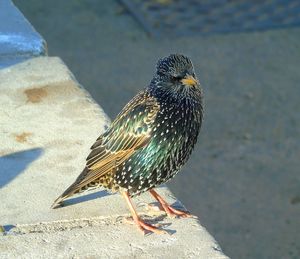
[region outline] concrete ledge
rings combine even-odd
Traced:
[[[101,108],[94,102],[86,91],[78,85],[73,76],[59,58],[40,57],[0,70],[0,132],[1,136],[0,157],[0,224],[5,230],[0,236],[0,258],[26,257],[33,258],[69,258],[73,257],[126,258],[227,258],[214,240],[196,219],[170,219],[160,212],[147,211],[144,204],[154,202],[147,193],[134,200],[141,214],[153,223],[162,224],[172,235],[151,235],[143,237],[135,227],[123,223],[123,218],[130,214],[121,196],[117,194],[111,195],[104,190],[84,193],[69,200],[63,208],[52,210],[50,206],[55,198],[74,180],[83,168],[89,148],[110,122]],[[158,190],[170,202],[179,207],[183,206],[173,196],[167,188],[163,186]]]
[[[0,64],[0,68],[17,63],[25,59],[35,56],[46,55],[47,51],[46,43],[44,40],[35,30],[22,14],[13,4],[10,0],[0,0]]]

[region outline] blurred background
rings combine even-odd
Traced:
[[[102,0],[45,1],[33,0],[13,0],[18,7],[48,43],[49,56],[60,56],[81,83],[112,119],[133,96],[150,82],[158,59],[172,53],[183,53],[191,57],[205,94],[205,119],[197,147],[190,160],[179,175],[168,184],[171,190],[200,221],[217,240],[226,254],[233,258],[300,258],[300,101],[300,27],[300,2],[272,0],[255,1],[229,0],[196,1],[164,0]]]

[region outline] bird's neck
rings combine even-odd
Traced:
[[[202,89],[199,87],[195,88],[191,88],[183,87],[186,89],[172,89],[171,87],[158,85],[157,82],[151,82],[151,83],[147,90],[148,90],[151,96],[155,97],[158,101],[160,103],[166,103],[173,104],[176,106],[181,107],[187,105],[195,105],[202,109]]]

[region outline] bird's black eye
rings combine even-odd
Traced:
[[[172,79],[175,81],[180,81],[182,78],[182,76],[176,75],[171,77],[173,78]]]

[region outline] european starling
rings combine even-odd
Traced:
[[[63,200],[72,195],[86,190],[92,187],[98,187],[102,186],[113,191],[120,191],[128,203],[135,222],[140,230],[158,233],[165,233],[165,231],[146,223],[137,215],[130,198],[150,190],[150,194],[161,204],[163,210],[170,216],[189,217],[189,213],[172,208],[153,188],[168,181],[175,176],[188,159],[196,143],[203,117],[202,91],[199,83],[195,75],[192,63],[188,57],[178,54],[173,54],[158,61],[155,74],[149,86],[135,96],[123,109],[110,126],[96,141],[92,146],[85,168],[75,181],[53,204],[52,208],[59,206]]]

